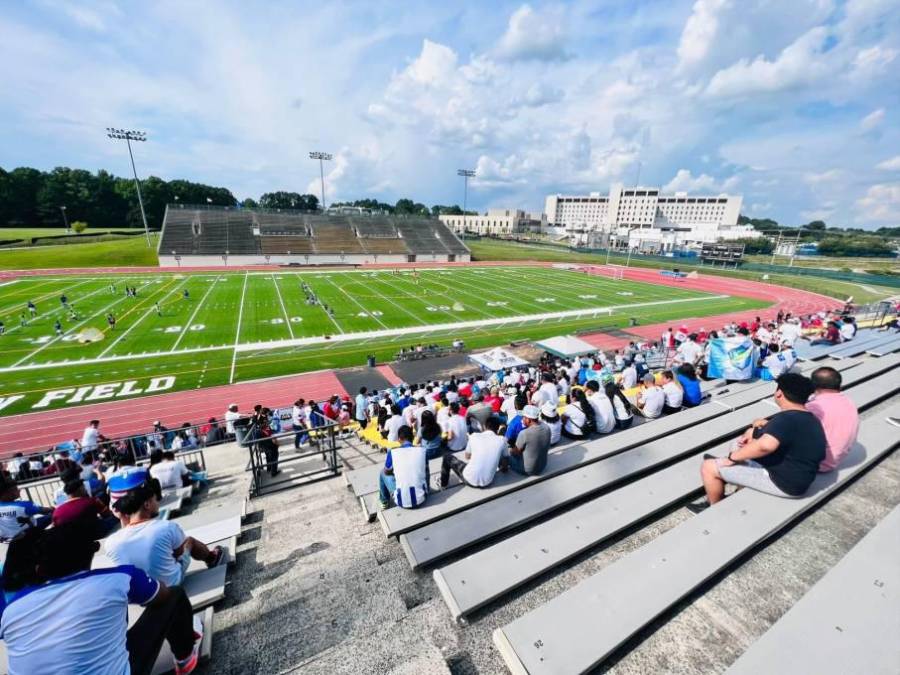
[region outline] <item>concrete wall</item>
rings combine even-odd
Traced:
[[[312,254],[308,255],[270,255],[268,261],[263,255],[229,255],[226,262],[221,255],[181,255],[180,265],[185,267],[206,266],[237,267],[268,264],[275,265],[295,264],[306,265],[348,265],[379,264],[396,264],[409,262],[407,255],[369,254],[347,255]],[[421,254],[416,257],[416,262],[448,262],[448,256],[442,255]],[[163,267],[177,267],[180,263],[171,255],[159,255],[159,264]],[[470,255],[456,255],[456,262],[470,262]]]

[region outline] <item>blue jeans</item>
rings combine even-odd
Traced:
[[[510,469],[519,474],[527,476],[531,475],[525,471],[523,454],[514,454],[510,453],[508,460]]]
[[[396,490],[396,480],[394,475],[385,474],[383,470],[379,475],[379,499],[382,504],[388,505],[392,502],[393,494]],[[430,483],[430,478],[428,468],[426,463],[426,485]]]
[[[300,445],[308,442],[309,436],[307,432],[305,427],[301,425],[292,424],[292,429],[295,433],[295,437],[294,441],[295,449],[299,449]]]

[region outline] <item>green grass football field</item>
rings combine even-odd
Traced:
[[[580,331],[626,325],[630,316],[647,323],[762,307],[761,302],[547,268],[474,266],[449,270],[312,271],[171,273],[26,277],[0,283],[0,317],[5,330],[0,339],[0,415],[68,405],[131,395],[121,384],[134,379],[131,390],[181,390],[321,369],[363,364],[370,353],[381,362],[392,360],[400,347],[422,342],[447,344],[458,336],[475,348]],[[57,399],[43,400],[47,392],[72,389]],[[37,306],[37,317],[31,318],[25,306],[30,299]],[[309,302],[301,285],[305,283],[319,302]],[[137,298],[125,296],[125,285],[137,287]],[[118,390],[96,389],[105,383],[119,383]],[[107,325],[108,313],[117,318],[114,330]],[[74,314],[60,304],[64,293]],[[56,335],[55,321],[61,323],[62,335]]]

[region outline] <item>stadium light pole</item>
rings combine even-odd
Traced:
[[[64,205],[59,207],[63,216],[64,224],[66,232],[69,232],[69,227],[66,213],[67,207]]]
[[[128,148],[130,160],[132,165],[135,184],[148,247],[152,247],[139,181],[137,174],[131,146],[131,141],[144,142],[148,139],[146,132],[107,128],[107,134],[110,139],[117,140],[125,140]]]
[[[477,171],[468,169],[457,169],[457,175],[464,178],[464,196],[463,219],[463,237],[465,237],[466,226],[467,222],[467,187],[469,178],[475,177]]]
[[[320,166],[321,191],[322,203],[322,210],[325,211],[325,193],[324,176],[323,161],[331,161],[333,158],[332,154],[326,152],[316,151],[309,152],[309,157],[315,160],[319,160]]]

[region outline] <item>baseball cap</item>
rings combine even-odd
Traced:
[[[525,418],[534,419],[538,419],[540,415],[540,411],[537,406],[531,405],[527,405],[522,409],[522,414]]]
[[[140,467],[132,467],[123,470],[110,478],[108,482],[108,487],[112,503],[123,497],[128,493],[148,483],[150,479],[150,475],[147,469]]]
[[[540,411],[542,415],[550,418],[558,416],[557,408],[553,404],[549,402],[545,402],[541,407]]]

